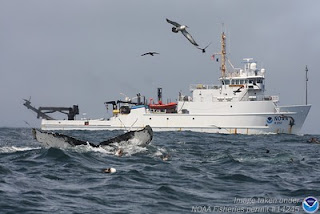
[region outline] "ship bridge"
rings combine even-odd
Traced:
[[[252,90],[259,90],[263,92],[264,92],[265,86],[264,88],[265,70],[264,68],[258,69],[257,67],[257,63],[251,58],[246,58],[242,60],[244,61],[244,67],[243,69],[237,68],[233,68],[233,72],[227,72],[227,74],[226,75],[219,78],[221,84],[226,86],[233,87],[245,87]]]
[[[190,85],[190,90],[192,93],[192,97],[183,97],[178,100],[182,101],[205,102],[219,102],[242,101],[268,101],[272,100],[275,104],[279,100],[278,96],[265,96],[265,68],[257,69],[257,63],[251,58],[244,58],[244,65],[243,69],[237,68],[233,68],[232,71],[227,71],[224,75],[219,78],[221,84],[219,85],[194,84]]]

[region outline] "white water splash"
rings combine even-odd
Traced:
[[[72,151],[80,153],[94,152],[104,154],[112,155],[116,155],[116,152],[120,149],[121,149],[123,154],[122,156],[129,156],[133,155],[137,153],[144,152],[148,150],[146,147],[141,147],[140,144],[139,140],[133,139],[133,140],[118,142],[120,143],[114,143],[106,146],[94,147],[88,144],[86,145],[71,146],[59,148],[59,149]],[[49,148],[51,147],[45,146],[45,148]]]
[[[40,147],[22,147],[10,146],[6,146],[4,147],[0,147],[0,153],[11,153],[23,151],[38,150],[42,148]]]
[[[113,150],[106,149],[101,147],[93,147],[89,145],[78,145],[80,146],[70,147],[67,149],[70,150],[81,153],[93,152],[105,154],[113,154]]]
[[[141,145],[141,141],[135,138],[128,141],[122,141],[118,143],[113,143],[107,146],[103,146],[103,149],[108,150],[106,151],[112,152],[115,156],[116,154],[116,153],[120,148],[121,152],[122,150],[123,156],[129,156],[133,155],[137,153],[144,152],[148,150],[146,147],[142,147]]]

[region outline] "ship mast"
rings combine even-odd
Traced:
[[[306,73],[306,80],[305,78],[306,82],[305,95],[305,101],[307,106],[308,102],[308,70],[307,65],[305,69]]]
[[[221,37],[221,54],[220,52],[221,56],[221,77],[223,78],[225,77],[226,67],[226,36],[224,32],[222,32]]]

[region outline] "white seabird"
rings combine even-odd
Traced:
[[[199,46],[192,37],[187,31],[187,30],[185,29],[189,27],[185,25],[181,25],[175,22],[168,19],[166,19],[167,22],[175,26],[176,27],[172,27],[172,32],[177,33],[180,31],[193,45],[198,46]]]
[[[116,169],[114,168],[106,168],[108,169],[103,169],[103,172],[106,173],[115,173],[116,171]]]

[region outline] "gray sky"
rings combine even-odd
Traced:
[[[236,67],[242,67],[242,58],[251,57],[258,61],[258,66],[266,69],[266,83],[267,93],[271,95],[280,95],[280,105],[295,104],[303,104],[305,100],[305,65],[309,67],[309,102],[313,105],[303,128],[302,133],[319,133],[320,105],[317,87],[319,79],[320,53],[320,1],[314,0],[299,1],[293,0],[275,0],[261,1],[243,0],[239,1],[223,0],[172,0],[168,1],[140,0],[111,1],[107,0],[27,0],[0,0],[0,126],[12,126],[17,127],[26,126],[25,120],[33,126],[39,127],[40,122],[31,111],[24,107],[22,99],[32,97],[31,102],[36,106],[64,106],[79,105],[81,114],[85,112],[89,118],[110,117],[103,106],[105,101],[122,98],[121,92],[132,98],[139,92],[149,97],[156,98],[156,87],[162,87],[164,99],[170,98],[172,102],[177,98],[179,90],[185,94],[189,94],[189,84],[203,83],[208,84],[218,84],[219,64],[210,59],[211,54],[220,50],[221,22],[225,24],[228,40],[227,47],[229,58]],[[200,46],[205,46],[212,41],[205,55],[195,48],[180,34],[171,33],[171,25],[166,22],[167,18],[189,26],[189,32]],[[157,51],[161,55],[140,57],[146,51]]]

